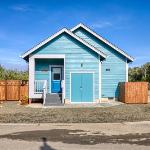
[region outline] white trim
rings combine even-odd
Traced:
[[[36,50],[52,40],[63,33],[66,33],[80,42],[87,47],[91,49],[103,57],[106,58],[106,54],[105,54],[96,48],[85,41],[76,35],[72,33],[72,32],[65,28],[63,28],[63,29],[59,31],[45,40],[43,41],[39,44],[34,47],[26,52],[22,55],[20,56],[23,58],[24,58],[29,55]]]
[[[62,102],[65,103],[66,93],[66,58],[64,58],[64,90]]]
[[[102,73],[101,69],[101,65],[100,56],[99,59],[99,98],[101,103],[101,86],[102,88],[101,83],[102,85],[101,78]]]
[[[34,54],[36,55],[31,55],[30,58],[40,58],[38,59],[42,58],[40,59],[46,58],[50,59],[51,58],[56,59],[61,58],[65,58],[65,54]]]
[[[49,88],[50,88],[48,92],[50,91],[50,93],[52,93],[51,88],[51,68],[54,67],[60,67],[61,69],[61,71],[63,71],[64,67],[63,65],[49,65]],[[64,76],[61,75],[61,80],[63,80]],[[62,72],[62,73],[63,73],[64,72]]]
[[[34,77],[35,79],[34,73],[35,75],[35,59],[33,58],[29,58],[29,98],[34,98],[34,79],[35,81]]]
[[[72,71],[74,72],[70,72],[70,103],[75,103],[73,104],[78,103],[94,103],[95,101],[94,102],[95,98],[95,72],[85,71],[80,71],[76,72]],[[79,74],[77,73],[84,73],[82,74],[87,73],[94,75],[93,76],[93,101],[91,102],[72,102],[71,97],[71,93],[72,95],[71,90],[71,78],[73,73]]]
[[[126,59],[126,82],[128,82],[128,63]]]
[[[123,55],[131,61],[134,61],[134,58],[125,53],[125,52],[114,45],[99,35],[95,32],[94,32],[86,26],[81,23],[71,29],[72,32],[79,28],[80,27],[84,28],[84,29],[93,35],[97,38],[105,43],[115,50]]]

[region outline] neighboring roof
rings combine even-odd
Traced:
[[[55,38],[63,33],[66,33],[81,43],[95,52],[104,58],[106,58],[106,54],[105,54],[96,48],[85,41],[76,35],[72,33],[72,32],[65,28],[63,28],[63,29],[59,31],[45,40],[40,43],[23,54],[20,56],[23,58],[25,58],[30,54],[41,47]]]
[[[133,61],[134,61],[134,58],[130,56],[122,50],[111,43],[99,35],[95,32],[91,30],[91,29],[84,25],[84,24],[81,23],[71,29],[72,32],[76,30],[81,27],[86,30],[86,31],[90,33],[98,39],[102,41],[118,52],[120,53],[128,59],[128,60]]]

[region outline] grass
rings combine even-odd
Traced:
[[[111,122],[109,123],[118,122],[123,122],[142,121],[146,121],[150,120],[150,104],[127,104],[110,107],[100,107],[94,108],[96,107],[86,108],[57,108],[49,109],[51,108],[46,109],[40,108],[31,108],[19,105],[18,106],[16,102],[8,102],[1,105],[4,106],[0,108],[0,123],[102,123]]]

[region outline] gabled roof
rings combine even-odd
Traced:
[[[80,27],[84,29],[88,32],[90,33],[98,39],[105,43],[118,52],[124,56],[130,61],[132,61],[130,62],[134,61],[134,58],[130,56],[125,52],[111,43],[99,35],[95,32],[91,30],[91,29],[84,25],[84,24],[81,23],[77,25],[70,30],[73,32],[79,28],[80,28]]]
[[[81,43],[95,52],[104,58],[106,58],[106,54],[105,54],[96,48],[85,41],[76,35],[72,33],[72,32],[65,28],[63,28],[63,29],[59,31],[45,40],[40,43],[29,50],[20,56],[23,58],[25,58],[33,52],[41,47],[55,38],[63,33],[66,33]]]

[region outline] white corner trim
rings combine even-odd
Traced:
[[[81,23],[77,25],[71,29],[72,32],[79,28],[80,27],[81,27],[93,35],[97,38],[105,43],[111,47],[115,50],[123,55],[131,61],[134,61],[134,58],[125,53],[125,52],[114,45],[99,35],[95,32],[90,29],[86,26],[83,24]]]
[[[43,41],[39,44],[34,47],[23,54],[21,57],[24,58],[39,48],[49,42],[53,39],[60,35],[61,34],[65,32],[65,33],[69,34],[69,35],[77,40],[87,47],[91,49],[103,57],[106,58],[106,54],[104,54],[104,53],[100,51],[96,48],[85,41],[70,31],[68,29],[64,28],[63,29],[59,31],[45,40]]]
[[[66,58],[64,58],[64,88],[63,99],[63,103],[65,103],[66,93]]]
[[[101,99],[101,90],[102,84],[101,86],[102,82],[101,75],[102,77],[101,65],[100,56],[99,58],[99,99]],[[100,102],[101,102],[101,101],[100,100]]]
[[[128,63],[126,59],[126,82],[128,82]]]
[[[94,103],[95,97],[95,72],[87,71],[77,71],[79,72],[74,71],[72,72],[70,72],[70,103]],[[91,102],[72,102],[71,98],[72,96],[71,89],[72,91],[71,86],[72,82],[71,84],[72,74],[74,73],[78,74],[79,73],[84,73],[82,74],[87,73],[88,73],[92,74],[93,78],[93,101]]]
[[[34,77],[35,71],[35,59],[33,58],[29,58],[29,98],[34,98],[34,81],[35,75]]]

